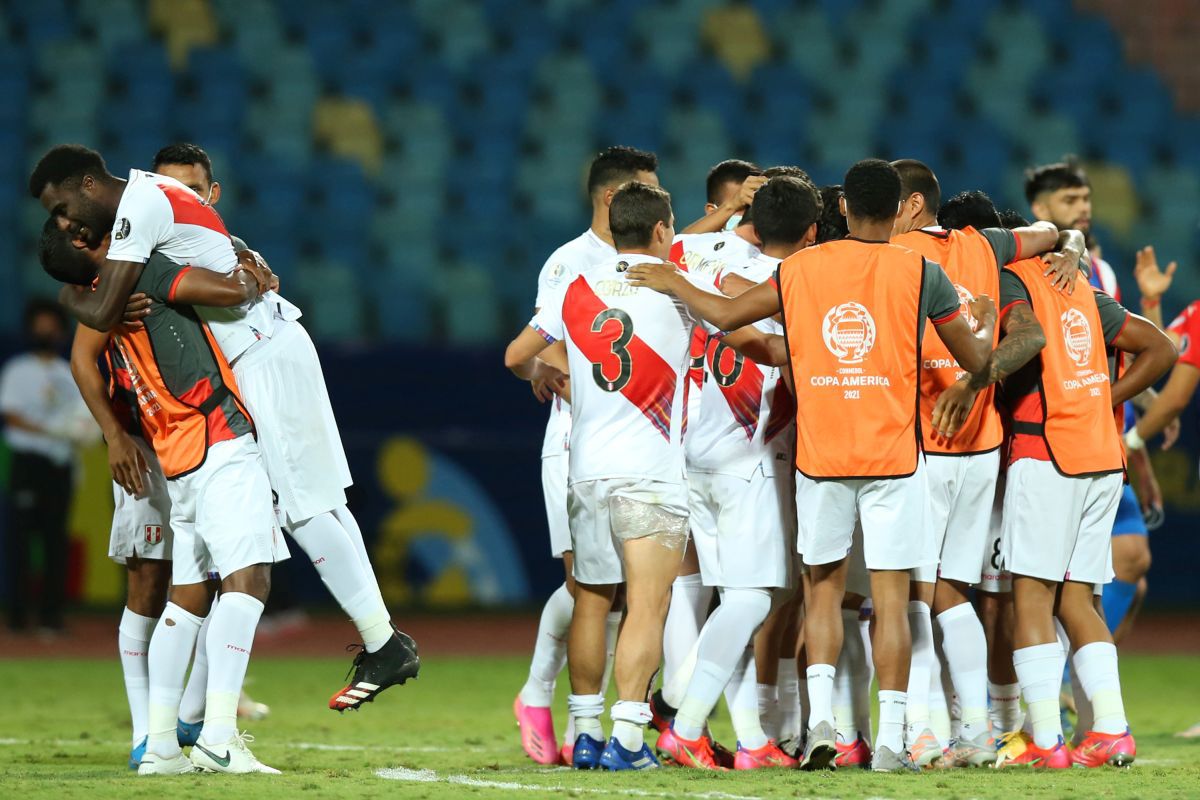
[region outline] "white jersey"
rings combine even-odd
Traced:
[[[564,292],[567,285],[588,266],[616,255],[616,250],[589,228],[583,234],[558,248],[546,261],[539,274],[535,308],[540,309]],[[543,442],[542,457],[565,454],[568,448],[571,429],[571,405],[556,395],[551,403],[551,408]]]
[[[756,364],[722,343],[718,335],[706,337],[702,398],[698,415],[690,419],[686,447],[688,470],[724,474],[747,478],[761,465],[766,476],[774,475],[776,468],[790,469],[795,409],[794,400],[781,379],[781,368]],[[780,260],[758,253],[747,262],[731,263],[712,280],[719,281],[727,274],[735,274],[757,283],[768,280],[775,272]],[[770,317],[753,325],[766,334],[783,335],[783,326]]]
[[[238,260],[230,237],[218,213],[188,187],[173,178],[139,170],[131,170],[116,216],[108,256],[109,260],[145,263],[154,251],[180,264],[226,273],[236,269]],[[198,312],[211,329],[227,360],[231,362],[257,342],[261,335],[271,336],[276,319],[293,320],[300,318],[299,310],[275,292],[269,292],[246,306],[228,309],[198,308]]]
[[[629,285],[623,273],[629,265],[656,261],[649,256],[621,254],[587,267],[556,297],[547,301],[529,324],[551,342],[565,339],[572,382],[573,403],[569,471],[570,484],[609,478],[644,478],[678,484],[684,482],[683,399],[690,339],[696,322],[685,305],[672,297]]]

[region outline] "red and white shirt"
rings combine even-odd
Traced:
[[[684,482],[683,420],[685,383],[691,334],[697,323],[684,304],[673,297],[630,285],[623,274],[630,265],[656,261],[652,257],[621,253],[585,268],[553,299],[548,299],[529,324],[551,342],[565,339],[572,382],[572,397],[569,475],[571,484],[606,478],[646,478],[669,483]]]
[[[784,470],[790,469],[795,415],[794,399],[782,381],[780,368],[756,364],[722,343],[718,335],[705,336],[705,371],[698,415],[690,417],[686,445],[688,471],[726,474],[747,478],[761,466],[767,476],[774,475],[777,463]],[[759,253],[745,263],[731,263],[713,279],[718,284],[726,274],[736,274],[756,283],[767,281],[773,276],[781,260]],[[754,327],[767,334],[783,335],[782,325],[769,318],[755,323]]]
[[[1188,364],[1193,367],[1200,369],[1200,300],[1194,301],[1170,323],[1167,330],[1178,338],[1177,347],[1179,354],[1178,362]]]
[[[558,248],[546,261],[539,274],[535,308],[540,309],[561,296],[567,285],[583,270],[593,264],[616,255],[616,250],[589,228],[583,234]],[[568,450],[571,428],[571,405],[556,395],[552,402],[543,442],[542,457],[562,455]]]
[[[226,273],[237,268],[238,260],[230,236],[217,212],[188,187],[173,178],[140,170],[132,170],[117,210],[108,256],[109,260],[145,263],[155,251],[179,264]],[[276,320],[296,320],[301,312],[277,293],[269,292],[246,306],[228,309],[198,308],[198,312],[208,324],[227,361],[231,362],[265,336],[272,335]]]

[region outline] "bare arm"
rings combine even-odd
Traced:
[[[973,375],[969,380],[972,387],[978,390],[1002,380],[1025,365],[1041,351],[1046,342],[1044,332],[1028,303],[1017,303],[1009,310],[1001,324],[1004,336],[989,358],[985,369]]]
[[[1114,407],[1137,395],[1153,384],[1175,364],[1178,354],[1174,345],[1153,323],[1138,315],[1130,314],[1127,322],[1112,344],[1121,350],[1135,356],[1133,363],[1112,386],[1112,402]]]
[[[181,275],[170,299],[174,303],[222,308],[237,307],[258,298],[262,285],[250,270],[240,267],[229,274],[224,274],[205,269],[190,269]]]
[[[523,380],[534,380],[537,367],[536,357],[543,351],[551,345],[540,333],[527,325],[520,333],[508,346],[505,353],[505,366],[509,369],[519,378]]]
[[[1159,434],[1188,407],[1200,383],[1200,370],[1188,363],[1177,363],[1171,372],[1166,384],[1136,426],[1137,435],[1145,441]]]
[[[973,331],[965,318],[961,314],[947,322],[934,326],[934,330],[958,363],[966,372],[978,373],[984,369],[991,353],[996,321],[996,310],[994,302],[985,295],[981,295],[970,302],[971,312],[977,322],[977,330]]]
[[[1012,233],[1017,240],[1018,252],[1023,259],[1054,250],[1059,243],[1059,231],[1053,223],[1046,221],[1039,221],[1029,226],[1012,229]]]
[[[784,337],[773,334],[768,334],[752,326],[746,326],[722,336],[722,341],[744,356],[758,364],[777,367],[783,366],[789,361]]]
[[[758,285],[735,298],[729,298],[706,291],[693,284],[671,264],[648,263],[633,265],[626,274],[632,286],[649,288],[661,293],[673,295],[686,304],[694,316],[702,318],[721,330],[732,331],[780,312],[780,302],[778,292],[770,282]]]
[[[83,287],[68,285],[60,289],[59,300],[65,308],[83,324],[97,331],[106,332],[121,322],[127,301],[144,269],[144,264],[133,262],[106,260],[99,270],[99,283],[92,292]]]
[[[740,189],[712,212],[691,223],[682,233],[687,234],[715,232],[723,230],[732,216],[752,203],[754,194],[768,179],[763,175],[751,175],[744,180]]]

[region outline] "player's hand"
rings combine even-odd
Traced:
[[[985,294],[981,294],[973,299],[967,304],[972,316],[977,322],[980,327],[990,323],[994,328],[997,319],[997,310],[994,302],[990,297]]]
[[[725,210],[735,213],[751,205],[756,192],[769,180],[765,175],[749,175],[742,183],[737,193],[725,202]]]
[[[1079,267],[1080,254],[1069,249],[1059,252],[1047,253],[1041,257],[1047,266],[1043,274],[1050,278],[1051,285],[1058,290],[1064,290],[1069,294],[1073,294]]]
[[[1170,262],[1164,271],[1159,267],[1153,246],[1147,246],[1137,252],[1134,273],[1142,299],[1152,301],[1160,299],[1171,286],[1177,267],[1177,262]]]
[[[530,381],[534,396],[543,403],[551,399],[556,395],[561,395],[566,391],[567,383],[569,379],[567,375],[558,369],[540,359],[535,359],[533,375]]]
[[[145,488],[145,482],[149,469],[143,454],[130,435],[122,431],[108,442],[108,451],[110,468],[114,481],[118,483],[126,493],[132,496],[141,496]]]
[[[979,391],[970,386],[968,378],[963,378],[953,384],[940,394],[935,403],[931,420],[932,427],[938,436],[948,440],[955,435],[969,414]]]
[[[1162,447],[1163,451],[1171,449],[1181,436],[1181,422],[1180,417],[1175,417],[1171,422],[1166,425],[1162,432],[1163,439]]]
[[[721,280],[719,287],[722,293],[731,298],[736,297],[754,287],[758,284],[742,276],[735,274],[725,274]]]
[[[1161,526],[1165,518],[1163,497],[1161,488],[1147,456],[1143,466],[1135,471],[1138,485],[1137,492],[1147,528],[1153,530]]]
[[[672,294],[672,288],[677,280],[681,279],[681,274],[673,264],[662,262],[652,262],[650,263],[641,263],[630,266],[625,274],[627,279],[632,286],[651,289],[664,294]]]
[[[123,327],[130,331],[144,328],[143,319],[150,315],[150,308],[152,301],[146,294],[138,292],[131,295],[127,301],[123,317]]]
[[[255,279],[258,284],[258,295],[260,296],[268,291],[278,289],[279,281],[270,268],[257,252],[250,250],[245,250],[238,253],[239,268],[249,272]]]

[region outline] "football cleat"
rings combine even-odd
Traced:
[[[568,742],[564,742],[561,748],[560,755],[560,759],[559,763],[568,767],[573,766],[573,744]]]
[[[363,647],[356,655],[350,671],[353,676],[345,687],[330,699],[328,708],[342,712],[349,709],[358,709],[362,705],[373,701],[379,694],[392,685],[403,684],[409,679],[417,677],[420,665],[416,642],[398,629],[388,643],[375,653],[368,653]],[[346,649],[359,649],[362,645],[352,645]]]
[[[960,767],[980,767],[992,765],[996,762],[997,752],[996,741],[989,731],[984,731],[972,739],[962,738],[955,741],[949,749],[944,763],[949,766]]]
[[[193,762],[180,751],[177,755],[169,757],[160,756],[151,752],[145,752],[142,756],[137,769],[137,774],[141,776],[160,775],[174,775],[194,773],[197,769]]]
[[[130,769],[136,771],[139,769],[140,763],[146,752],[147,741],[147,737],[143,737],[138,743],[131,748],[128,765]]]
[[[837,753],[835,728],[828,722],[824,721],[809,730],[807,737],[807,741],[803,756],[800,760],[799,769],[807,771],[812,771],[826,769],[836,769],[835,760]]]
[[[194,746],[198,740],[202,730],[203,725],[203,721],[192,723],[188,723],[181,719],[177,721],[176,733],[177,735],[177,741],[180,747]]]
[[[915,763],[907,750],[901,750],[898,754],[885,746],[878,746],[872,755],[870,769],[875,772],[909,772],[920,773],[920,769]]]
[[[266,718],[270,712],[270,708],[266,704],[255,701],[243,691],[240,695],[237,710],[237,718],[253,721],[260,721]]]
[[[751,750],[744,747],[738,742],[734,765],[734,770],[746,770],[766,768],[795,768],[799,764],[798,760],[789,756],[772,740],[768,740],[767,744],[759,748]]]
[[[782,739],[779,743],[779,747],[788,755],[798,761],[803,752],[804,743],[802,738],[793,736]]]
[[[644,744],[639,751],[630,751],[621,746],[615,737],[611,737],[601,756],[599,762],[600,767],[609,771],[619,771],[656,769],[661,766],[648,746]]]
[[[262,764],[248,748],[248,743],[254,741],[254,737],[246,732],[235,733],[229,740],[218,745],[209,744],[199,740],[191,752],[191,761],[197,770],[204,772],[215,772],[235,774],[257,773],[274,774],[282,774],[279,770]]]
[[[997,749],[996,768],[1021,767],[1052,769],[1064,769],[1071,767],[1071,758],[1061,736],[1053,748],[1038,748],[1030,736],[1023,731],[1017,731],[1002,736]]]
[[[549,707],[526,706],[518,695],[513,704],[513,711],[518,723],[523,750],[536,764],[553,765],[559,763],[560,754],[554,730],[552,714]]]
[[[660,688],[652,694],[649,702],[652,718],[649,724],[651,728],[661,733],[668,729],[677,711],[665,702]]]
[[[1088,768],[1100,767],[1106,764],[1119,767],[1128,767],[1134,762],[1136,755],[1136,744],[1128,727],[1125,732],[1120,734],[1106,734],[1089,731],[1078,746],[1070,751],[1070,759],[1072,766]]]
[[[599,765],[601,755],[604,748],[602,743],[598,740],[585,733],[581,733],[577,737],[573,747],[569,763],[574,769],[596,769]]]
[[[700,769],[721,771],[725,769],[717,761],[713,751],[713,744],[705,735],[693,740],[688,740],[678,736],[672,726],[660,734],[656,743],[656,750],[663,763]]]
[[[710,734],[706,733],[706,737],[711,745],[714,758],[718,766],[724,769],[729,770],[734,769],[736,760],[736,755],[725,746],[715,740]]]
[[[839,768],[850,768],[855,767],[868,770],[871,766],[872,758],[871,748],[859,735],[852,744],[844,744],[839,741],[835,743],[837,754],[834,760],[835,765]]]
[[[938,740],[929,728],[924,728],[917,739],[908,745],[907,750],[912,760],[918,767],[923,769],[937,767],[943,758],[944,752]]]

